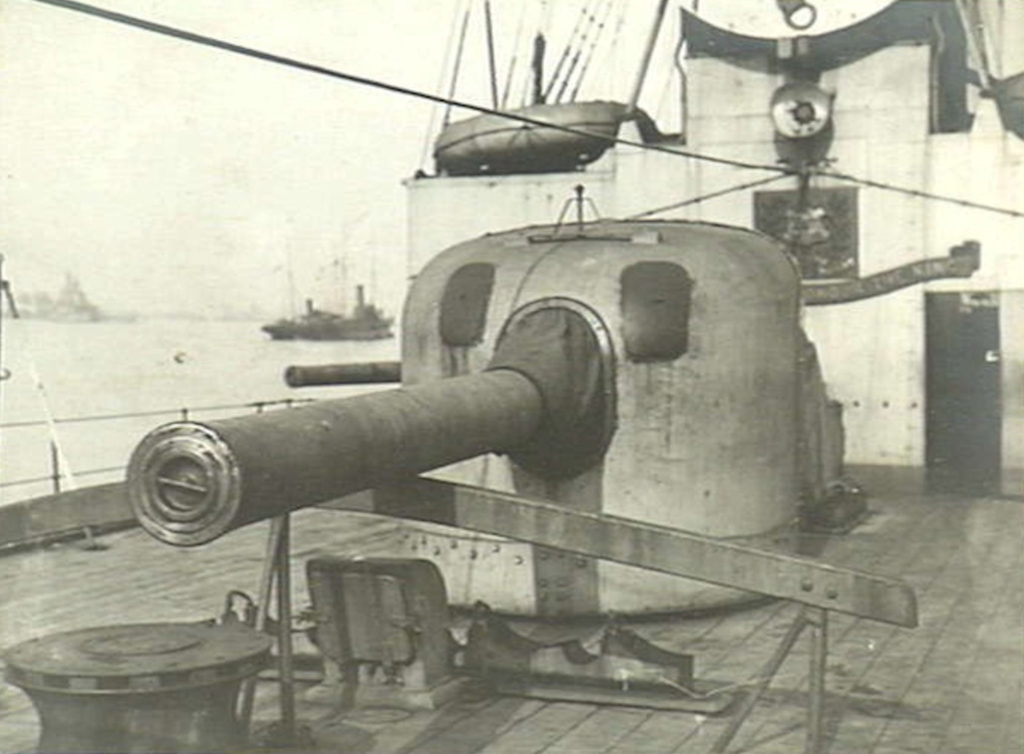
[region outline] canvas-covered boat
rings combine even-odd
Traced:
[[[587,101],[550,104],[535,104],[508,112],[511,116],[552,124],[552,127],[512,119],[498,114],[488,113],[452,123],[442,130],[435,143],[434,155],[438,171],[450,175],[503,174],[568,171],[597,160],[613,142],[630,109],[626,104],[609,101]]]

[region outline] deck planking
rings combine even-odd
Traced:
[[[917,590],[921,620],[918,629],[906,630],[832,612],[826,685],[826,752],[992,754],[1024,750],[1024,578],[1024,505],[1010,501],[948,497],[878,498],[872,501],[873,515],[850,535],[841,538],[801,537],[799,548],[832,562],[904,578]],[[72,543],[0,556],[0,645],[7,646],[34,636],[99,624],[204,619],[218,614],[228,588],[255,593],[262,564],[266,528],[254,525],[203,548],[180,550],[160,545],[135,529],[102,537],[107,550],[87,552]],[[575,754],[661,754],[708,751],[730,717],[493,696],[473,685],[460,698],[434,713],[365,708],[338,715],[332,705],[300,699],[300,716],[315,730],[319,750],[371,754]],[[666,648],[695,653],[697,677],[748,687],[796,615],[796,605],[773,601],[746,609],[679,620],[645,620],[630,627]],[[804,636],[728,750],[756,754],[803,750],[809,643]],[[296,609],[308,604],[302,562],[317,555],[373,555],[398,530],[394,521],[325,511],[303,511],[293,516],[293,591]],[[21,691],[7,685],[0,689],[0,752],[30,751],[39,732],[34,710]],[[258,725],[277,718],[273,684],[261,683],[256,706]]]

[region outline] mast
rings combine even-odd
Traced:
[[[640,65],[627,108],[627,114],[635,112],[644,81],[648,70],[667,5],[668,0],[659,0],[654,22],[651,27]]]

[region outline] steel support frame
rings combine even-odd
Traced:
[[[411,482],[351,495],[324,505],[330,508],[359,511],[453,526],[509,538],[569,552],[790,600],[812,607],[838,611],[904,627],[917,626],[916,598],[911,587],[903,581],[779,552],[770,551],[667,527],[613,516],[576,511],[552,503],[503,492],[423,478]]]
[[[917,626],[916,597],[911,587],[902,581],[782,553],[768,551],[666,527],[612,516],[578,512],[540,500],[420,477],[411,482],[352,495],[324,505],[331,508],[367,512],[460,527],[593,557],[745,590],[800,603],[800,613],[756,680],[756,684],[711,751],[724,752],[759,700],[805,628],[811,631],[811,642],[805,754],[819,754],[823,742],[828,613],[833,610],[904,627]]]

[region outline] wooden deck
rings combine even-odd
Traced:
[[[826,752],[996,754],[1024,751],[1024,576],[1024,504],[1017,501],[925,496],[872,499],[870,518],[848,536],[827,541],[808,536],[801,544],[806,552],[823,550],[827,560],[904,578],[917,590],[921,625],[912,631],[832,613],[829,634],[826,710]],[[119,622],[198,620],[219,614],[225,592],[236,587],[255,594],[264,548],[265,526],[254,526],[194,551],[167,548],[136,529],[103,536],[104,550],[86,551],[76,542],[0,556],[0,647],[51,632]],[[728,722],[729,714],[708,717],[687,713],[500,697],[470,686],[460,698],[434,713],[372,708],[341,713],[300,693],[299,716],[314,729],[318,750],[351,754],[572,754],[660,754],[707,751]],[[770,603],[751,609],[703,617],[638,623],[631,627],[665,647],[695,654],[698,677],[742,685],[752,683],[797,612],[791,603]],[[809,641],[802,637],[765,696],[728,750],[761,754],[803,751]],[[394,521],[313,509],[293,516],[294,596],[297,609],[309,603],[301,563],[315,555],[371,555],[394,531]],[[0,687],[0,752],[31,751],[38,733],[36,714],[24,694],[10,685]],[[256,716],[265,721],[275,717],[274,684],[261,683]]]

